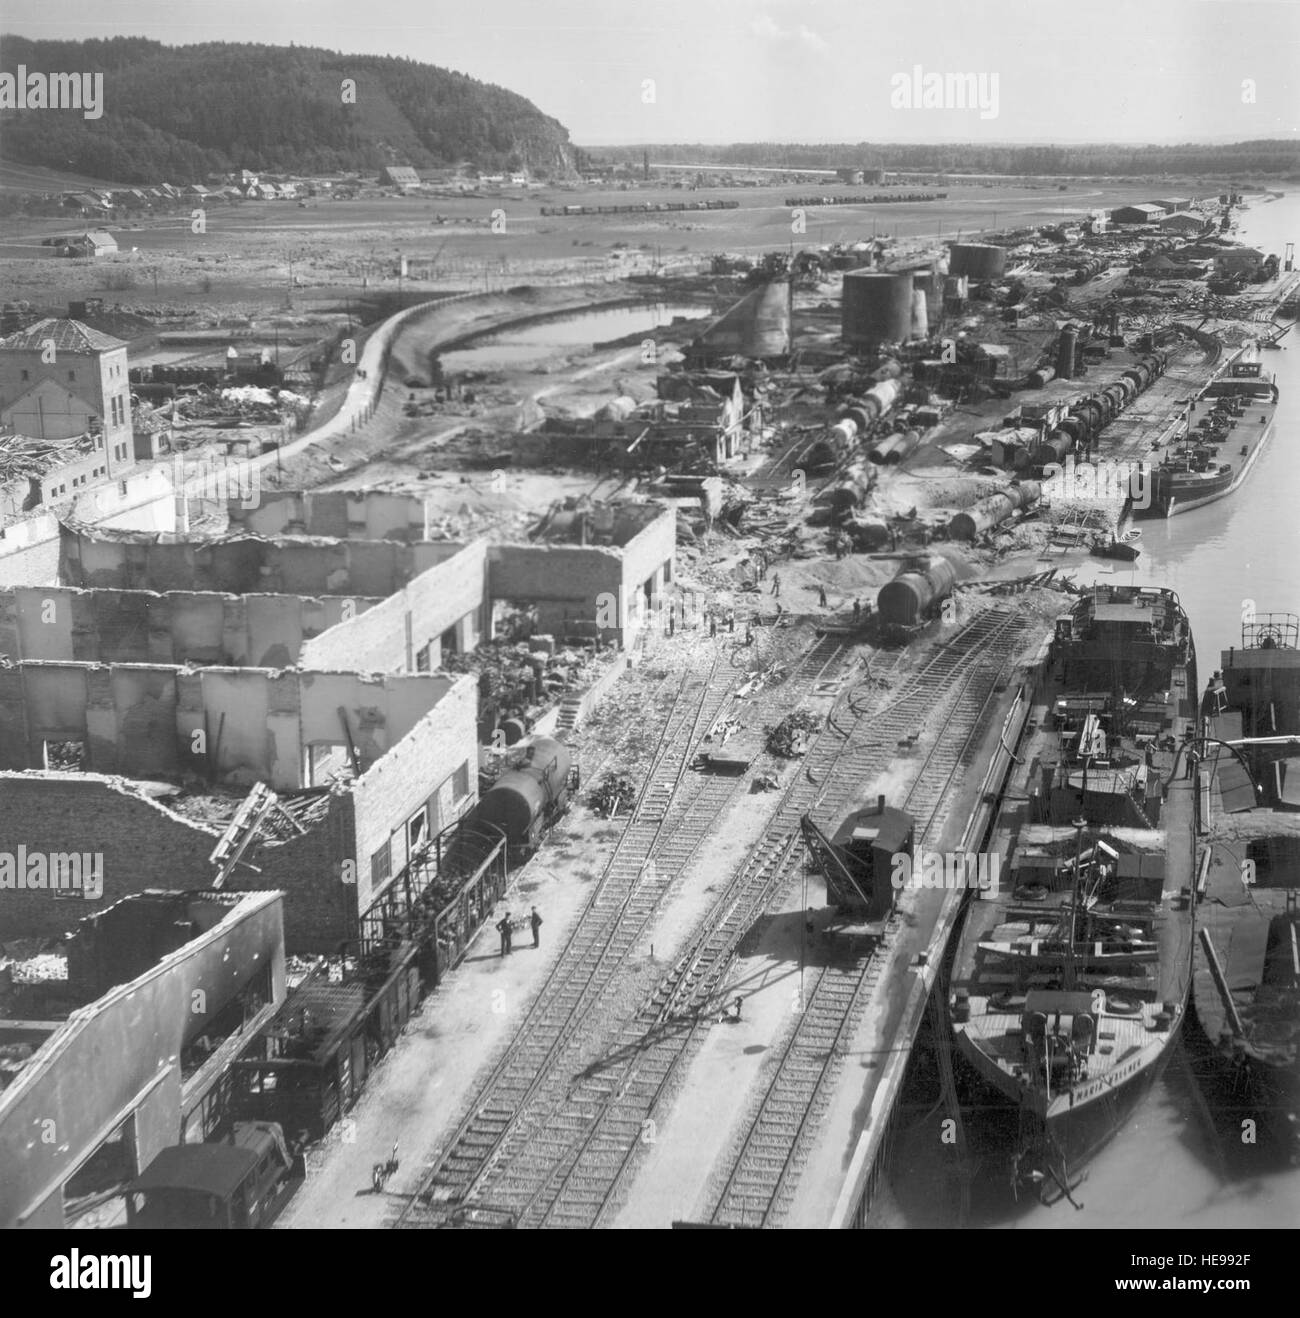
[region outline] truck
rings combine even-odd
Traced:
[[[290,1149],[279,1124],[270,1122],[234,1122],[223,1139],[206,1143],[182,1144],[164,1148],[126,1189],[127,1229],[255,1229],[268,1227],[305,1178],[304,1158]]]

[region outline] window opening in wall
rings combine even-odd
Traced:
[[[391,877],[391,838],[371,856],[371,880],[372,890]]]
[[[454,624],[442,633],[440,639],[441,650],[443,655],[456,654],[459,650],[456,626]]]
[[[415,660],[416,672],[431,672],[431,642],[422,647],[416,652]]]
[[[67,772],[83,772],[86,764],[86,749],[84,741],[54,741],[46,740],[43,745],[44,767],[48,770]]]
[[[467,760],[455,770],[453,777],[453,796],[457,802],[469,795],[469,765]]]
[[[418,849],[428,841],[428,806],[422,806],[407,823],[408,854],[414,856]]]
[[[306,748],[304,771],[305,785],[309,787],[323,787],[339,781],[350,781],[355,777],[346,743],[340,742],[317,742],[308,744]]]

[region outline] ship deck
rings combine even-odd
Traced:
[[[1054,891],[1030,908],[1016,896],[1017,884],[1036,883],[1033,848],[1020,848],[1021,865],[1012,868],[1012,857],[1023,837],[1049,832],[1029,820],[1029,792],[1036,765],[1056,760],[1060,738],[1052,725],[1051,710],[1064,693],[1054,672],[1041,682],[1029,717],[1033,732],[1017,751],[1022,763],[1014,774],[991,843],[1013,877],[997,896],[982,893],[971,903],[953,969],[951,989],[968,994],[970,1019],[955,1024],[960,1051],[983,1077],[1010,1096],[1018,1094],[1023,1057],[1023,993],[1060,984],[1059,969],[1014,964],[1010,956],[989,953],[979,944],[1029,938],[1035,925],[1062,913],[1070,899],[1069,891]],[[1141,929],[1142,940],[1156,940],[1158,960],[1079,968],[1075,988],[1090,992],[1097,988],[1140,1005],[1139,1012],[1106,1010],[1098,1026],[1098,1048],[1090,1059],[1086,1089],[1109,1073],[1129,1074],[1137,1054],[1159,1055],[1169,1034],[1156,1022],[1166,1003],[1175,1003],[1180,1018],[1190,989],[1193,929],[1191,919],[1177,908],[1181,892],[1194,884],[1195,844],[1192,835],[1193,783],[1183,777],[1172,752],[1156,751],[1153,772],[1169,783],[1158,830],[1092,827],[1085,831],[1085,846],[1099,833],[1115,835],[1146,854],[1164,854],[1164,876],[1159,901],[1146,907],[1124,906],[1113,918]],[[1054,866],[1073,857],[1070,849],[1046,862]],[[1182,726],[1174,726],[1175,738],[1181,742]],[[1186,839],[1186,844],[1170,846],[1170,839]],[[1071,828],[1049,831],[1072,836]]]

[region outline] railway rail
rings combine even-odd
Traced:
[[[505,1167],[517,1178],[535,1166],[544,1175],[547,1154],[558,1133],[546,1122],[547,1092],[567,1084],[566,1060],[576,1035],[646,930],[662,900],[737,790],[739,779],[686,775],[697,747],[732,698],[737,677],[724,678],[720,651],[708,673],[686,673],[669,712],[661,746],[594,893],[511,1044],[478,1092],[475,1104],[400,1209],[395,1226],[420,1226],[445,1213],[446,1206],[475,1199],[496,1168]],[[842,659],[846,647],[837,638],[823,637],[775,690],[784,704],[817,687]],[[773,699],[764,691],[758,704]]]
[[[816,970],[813,984],[757,1110],[750,1121],[711,1214],[713,1224],[762,1227],[780,1219],[792,1199],[811,1134],[827,1103],[844,1049],[883,972],[884,959],[873,946],[865,956],[854,955],[852,947],[842,948]],[[899,807],[919,816],[915,843],[919,849],[946,820],[952,782],[983,728],[985,714],[1006,660],[994,658],[990,666],[967,666],[951,700],[950,723],[967,732],[963,739],[936,738]],[[898,929],[896,913],[885,928],[884,943]]]
[[[907,735],[933,715],[956,688],[965,694],[980,665],[991,661],[999,672],[1024,623],[1011,609],[990,609],[965,628],[891,699],[888,689],[868,680],[872,698],[854,701],[854,691],[840,697],[825,730],[813,743],[800,774],[789,786],[767,830],[715,902],[698,937],[623,1030],[601,1064],[590,1067],[575,1079],[563,1105],[552,1111],[551,1175],[539,1184],[504,1175],[491,1188],[498,1201],[510,1203],[521,1225],[591,1227],[612,1208],[639,1149],[655,1139],[655,1113],[664,1101],[700,1023],[717,1010],[718,995],[739,943],[775,894],[796,871],[799,818],[822,801],[845,807],[867,776],[886,767]],[[835,716],[845,706],[854,714],[853,726],[846,733]],[[939,792],[931,816],[937,818],[944,793]],[[949,780],[956,767],[945,768]]]

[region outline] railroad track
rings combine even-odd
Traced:
[[[811,1143],[809,1137],[828,1106],[845,1048],[883,973],[885,959],[874,947],[863,957],[840,945],[830,960],[816,970],[812,986],[774,1073],[744,1136],[709,1219],[716,1225],[765,1226],[779,1221],[790,1204]],[[917,817],[916,849],[938,834],[947,815],[951,784],[985,726],[984,716],[1006,659],[993,658],[989,666],[969,665],[959,679],[949,724],[968,731],[963,739],[936,738],[900,807]],[[886,945],[900,924],[895,913],[887,923],[881,945]]]
[[[571,1142],[553,1177],[526,1200],[518,1213],[521,1226],[591,1227],[612,1206],[639,1148],[655,1139],[654,1113],[665,1099],[701,1021],[717,1010],[718,994],[739,942],[796,867],[800,817],[819,803],[842,811],[868,775],[885,769],[907,736],[950,704],[970,726],[963,751],[978,731],[972,686],[983,690],[985,706],[996,680],[977,681],[986,664],[999,675],[1024,623],[1009,609],[990,609],[965,628],[891,699],[878,685],[865,702],[842,699],[805,759],[804,770],[787,790],[773,821],[705,919],[702,934],[666,976],[599,1068],[589,1068],[570,1092],[563,1133]],[[799,1025],[812,1048],[832,1059],[871,961],[824,973]],[[774,1157],[765,1154],[770,1206],[787,1181],[793,1155],[813,1103],[807,1100],[797,1126],[788,1125],[795,1104],[785,1104],[786,1149],[774,1171]],[[824,1087],[826,1068],[801,1067],[802,1051],[788,1052],[787,1082],[801,1068],[803,1090],[812,1079],[812,1098]],[[939,750],[938,739],[926,762],[947,786],[962,760]],[[940,820],[946,791],[931,788],[927,831]],[[846,703],[856,720],[845,734],[835,714]],[[768,1110],[774,1117],[787,1095],[774,1093]]]
[[[438,1225],[450,1206],[476,1200],[499,1167],[508,1180],[547,1175],[547,1157],[561,1131],[547,1120],[558,1087],[562,1095],[572,1069],[561,1064],[574,1053],[574,1039],[649,925],[662,900],[737,790],[739,780],[686,775],[702,736],[716,723],[734,693],[735,674],[723,681],[721,651],[707,674],[685,674],[667,718],[661,746],[598,885],[519,1030],[477,1095],[476,1102],[401,1208],[395,1226]],[[796,700],[817,686],[843,657],[844,644],[828,636],[813,646],[782,684],[760,694],[759,705]]]

